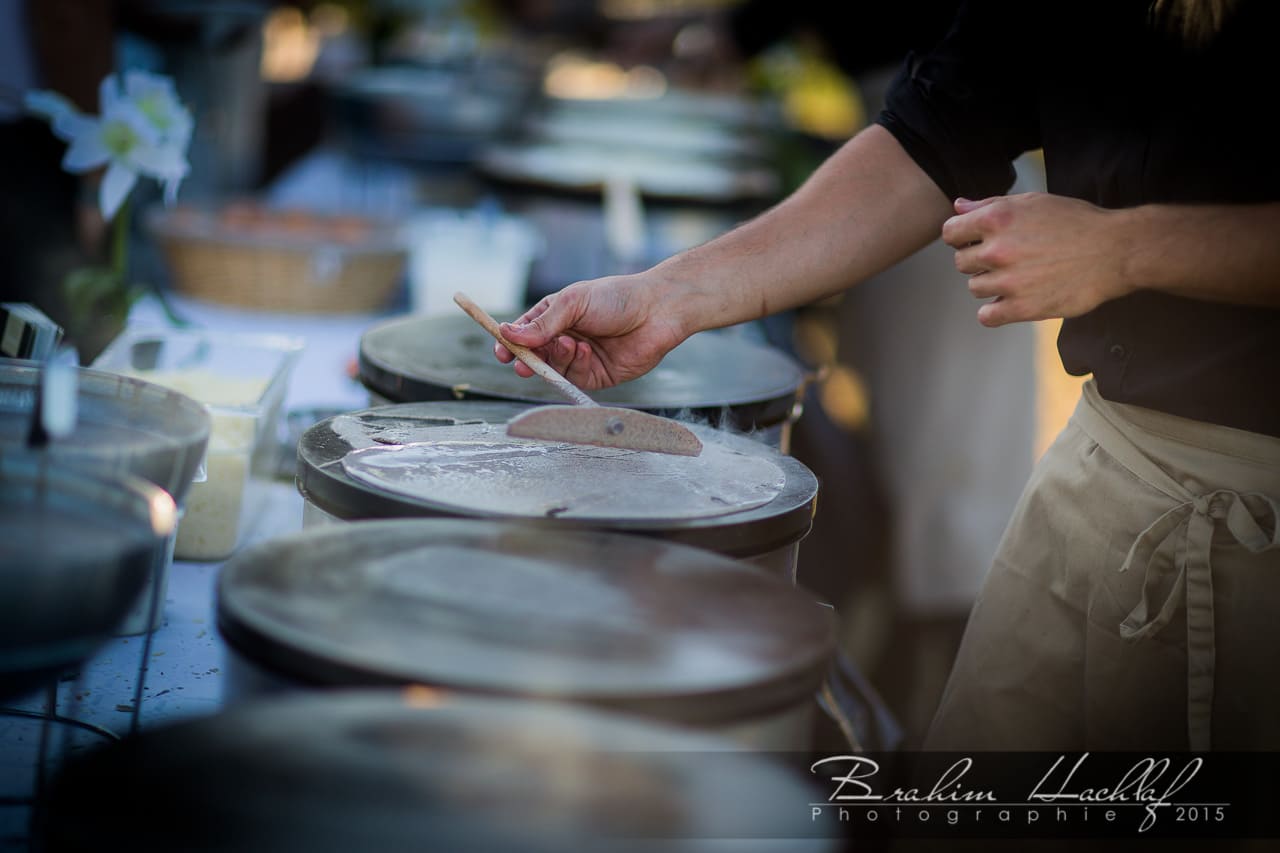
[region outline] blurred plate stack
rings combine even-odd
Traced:
[[[514,64],[490,60],[463,65],[424,66],[407,64],[366,68],[333,89],[332,98],[337,127],[347,148],[356,156],[394,160],[423,165],[467,163],[484,145],[515,128],[536,92],[535,77]]]
[[[476,164],[489,177],[509,183],[581,193],[599,193],[611,181],[626,179],[642,196],[684,202],[723,204],[765,201],[779,194],[781,186],[779,176],[769,162],[776,127],[763,104],[753,110],[751,101],[728,97],[695,99],[688,95],[671,92],[649,98],[576,99],[567,97],[547,98],[540,110],[527,116],[517,132],[486,148]]]

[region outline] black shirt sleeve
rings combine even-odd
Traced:
[[[1006,192],[1016,178],[1011,162],[1023,152],[1040,147],[1037,95],[1037,66],[1033,50],[1038,28],[1021,8],[1038,4],[973,0],[962,5],[946,37],[930,53],[909,55],[891,86],[877,123],[885,127],[949,198],[961,196],[977,199]]]

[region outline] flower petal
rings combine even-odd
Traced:
[[[99,86],[99,110],[105,116],[121,99],[120,89],[117,76],[113,73],[104,77]]]
[[[189,163],[181,151],[171,145],[138,145],[127,157],[129,166],[141,173],[160,181],[180,179],[189,172]]]
[[[157,146],[161,143],[161,135],[158,129],[134,103],[125,99],[121,99],[113,104],[109,110],[104,110],[102,118],[103,123],[119,122],[127,124],[140,145]]]
[[[24,105],[27,111],[53,124],[62,117],[78,115],[79,111],[69,99],[56,92],[48,90],[29,90],[24,95]]]
[[[64,141],[71,142],[83,136],[100,134],[101,123],[95,118],[79,113],[72,114],[65,114],[55,119],[52,128],[55,135]]]
[[[135,101],[152,88],[147,79],[153,75],[138,69],[129,69],[124,72],[123,83],[125,97]]]
[[[105,220],[110,221],[118,211],[135,184],[138,177],[137,172],[120,162],[112,162],[107,171],[100,186],[99,199],[100,209]]]
[[[110,159],[110,152],[102,140],[101,134],[96,128],[90,132],[80,133],[73,138],[64,155],[61,166],[67,171],[73,173],[82,173],[102,165]]]
[[[171,207],[176,201],[179,188],[182,180],[179,177],[178,179],[168,180],[164,182],[164,204]]]
[[[129,69],[124,76],[124,86],[125,96],[134,100],[151,95],[157,94],[171,101],[177,101],[176,88],[172,79],[165,75],[156,74],[139,69]]]
[[[194,120],[190,111],[183,107],[179,106],[175,110],[171,118],[171,125],[166,134],[166,141],[174,145],[179,150],[185,153],[190,143],[194,128]]]
[[[184,150],[189,142],[194,123],[190,113],[178,98],[175,85],[170,78],[135,70],[125,73],[125,100],[136,107],[154,129],[161,142],[176,141]]]

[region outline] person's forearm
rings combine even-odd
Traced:
[[[648,274],[661,281],[668,301],[687,333],[744,322],[809,303],[833,294],[878,273],[938,238],[942,223],[951,212],[950,202],[885,129],[873,125],[851,140],[825,162],[796,192],[763,214],[712,241],[676,255],[653,268]]]
[[[1126,291],[1150,289],[1202,300],[1249,305],[1280,307],[1280,203],[1245,205],[1147,205],[1119,212],[1125,241],[1130,245],[1122,273]]]

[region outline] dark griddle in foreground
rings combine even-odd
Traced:
[[[737,722],[807,702],[820,683],[835,644],[832,613],[782,577],[705,550],[606,531],[557,532],[523,523],[446,519],[399,519],[315,528],[268,542],[233,557],[218,576],[218,631],[245,657],[293,682],[333,686],[417,684],[489,694],[584,702],[692,724]]]

